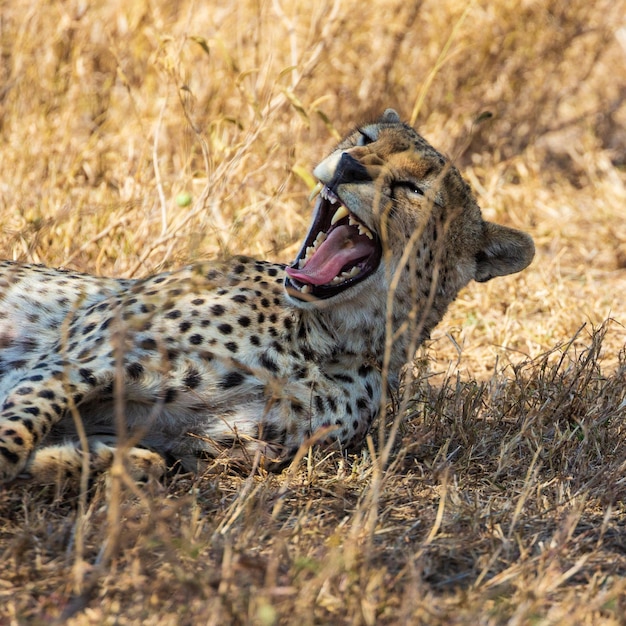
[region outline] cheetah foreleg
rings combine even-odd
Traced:
[[[7,395],[0,409],[0,482],[11,480],[20,474],[35,450],[46,437],[54,425],[58,423],[69,409],[71,404],[75,405],[79,403],[83,395],[89,388],[86,383],[69,383],[62,374],[48,376],[38,373],[18,382]]]

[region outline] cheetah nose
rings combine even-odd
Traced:
[[[359,161],[347,153],[343,153],[337,165],[333,178],[328,184],[329,189],[336,189],[339,185],[347,183],[369,182],[373,181],[367,170]]]

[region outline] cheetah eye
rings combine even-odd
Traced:
[[[358,128],[359,137],[357,139],[357,146],[364,146],[374,142],[376,139],[362,129]]]
[[[402,188],[411,194],[414,195],[424,196],[424,191],[414,183],[411,181],[398,181],[392,184],[392,191],[398,188]]]

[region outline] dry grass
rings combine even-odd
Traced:
[[[87,502],[26,486],[0,492],[0,624],[70,623],[75,624],[526,624],[619,624],[626,613],[626,230],[626,21],[624,0],[476,1],[466,7],[452,0],[407,3],[396,0],[299,2],[116,0],[99,3],[8,0],[0,13],[0,224],[0,256],[114,275],[136,276],[196,259],[239,252],[288,261],[308,224],[307,173],[340,132],[391,105],[462,166],[488,217],[530,231],[537,242],[537,261],[523,274],[466,289],[417,361],[405,414],[387,467],[377,462],[383,444],[377,431],[362,455],[347,459],[317,451],[280,476],[238,476],[225,469],[208,478],[177,477],[167,484],[122,489],[116,478],[98,483]]]

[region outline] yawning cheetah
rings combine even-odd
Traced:
[[[484,221],[472,194],[456,169],[390,109],[377,121],[350,133],[314,171],[321,187],[311,228],[292,266],[238,257],[222,263],[201,263],[138,280],[106,278],[5,261],[0,266],[0,480],[7,481],[24,474],[42,483],[78,475],[82,454],[75,423],[82,420],[88,443],[92,471],[104,468],[110,463],[120,422],[138,444],[129,451],[130,465],[136,475],[163,471],[166,462],[177,461],[186,469],[196,470],[200,459],[219,455],[246,460],[260,452],[267,465],[283,466],[306,440],[323,429],[323,443],[337,442],[345,449],[359,444],[379,411],[385,357],[387,384],[397,385],[400,369],[440,319],[461,288],[471,280],[482,281],[523,270],[534,256],[532,238],[521,232]]]

